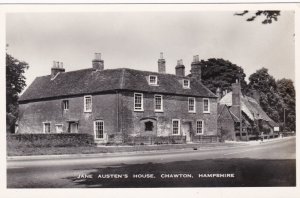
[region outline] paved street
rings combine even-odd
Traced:
[[[204,150],[195,150],[189,149],[177,151],[166,151],[154,152],[92,155],[88,156],[45,159],[20,159],[8,160],[7,165],[7,183],[9,188],[62,187],[142,187],[175,186],[289,186],[294,185],[295,171],[295,159],[296,155],[295,150],[296,139],[294,137],[258,144],[233,147],[228,148],[224,147]],[[235,178],[219,180],[208,178],[199,178],[201,173],[218,173],[235,174]],[[174,173],[179,174],[183,173],[190,174],[191,178],[187,179],[174,180],[166,180],[162,174],[167,173],[167,177],[172,177]],[[141,177],[133,179],[133,175]],[[118,174],[110,176],[106,174]],[[104,179],[103,177],[114,177]]]

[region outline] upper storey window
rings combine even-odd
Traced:
[[[143,111],[143,94],[141,93],[134,93],[134,110],[137,111]]]
[[[203,101],[203,113],[210,113],[210,102],[208,98],[204,98]]]
[[[157,76],[153,75],[149,75],[149,85],[157,85],[158,84],[157,81],[158,83]]]
[[[189,89],[190,87],[190,80],[186,79],[184,79],[183,82],[183,88]]]
[[[92,112],[92,96],[84,96],[84,112]]]

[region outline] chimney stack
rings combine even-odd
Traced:
[[[92,63],[93,69],[102,71],[103,69],[104,71],[104,62],[105,61],[101,60],[101,53],[95,53],[95,56],[93,60],[92,59]]]
[[[199,55],[195,55],[194,57],[193,55],[193,62],[191,64],[191,68],[190,73],[191,71],[191,77],[197,80],[201,81],[201,66],[202,66],[200,61],[199,59]]]
[[[160,58],[158,60],[158,72],[161,73],[166,73],[166,68],[165,64],[166,62],[164,58],[163,57],[163,52],[160,53]]]
[[[65,69],[63,67],[63,63],[61,62],[53,61],[53,67],[51,69],[51,79],[52,79],[59,73],[65,72]]]
[[[181,59],[177,61],[177,64],[175,68],[175,72],[177,76],[181,76],[184,77],[185,75],[185,65],[184,67],[183,63],[182,59]]]
[[[232,105],[231,109],[232,113],[240,119],[241,117],[241,88],[239,83],[233,83],[232,86]]]

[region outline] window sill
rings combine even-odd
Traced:
[[[92,111],[84,111],[84,113],[92,113]]]
[[[201,136],[205,134],[203,133],[197,133],[194,135],[199,136]]]
[[[155,110],[156,113],[163,113],[165,111],[161,110]]]
[[[202,112],[205,114],[210,114],[210,112]]]
[[[143,112],[145,110],[141,109],[141,110],[134,109],[134,112]]]
[[[188,113],[196,114],[195,113],[197,112],[193,111],[189,111]]]

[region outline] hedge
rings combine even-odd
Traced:
[[[64,133],[60,134],[11,134],[7,135],[7,146],[10,147],[70,147],[85,146],[89,146],[94,144],[94,139],[92,135],[79,133]]]

